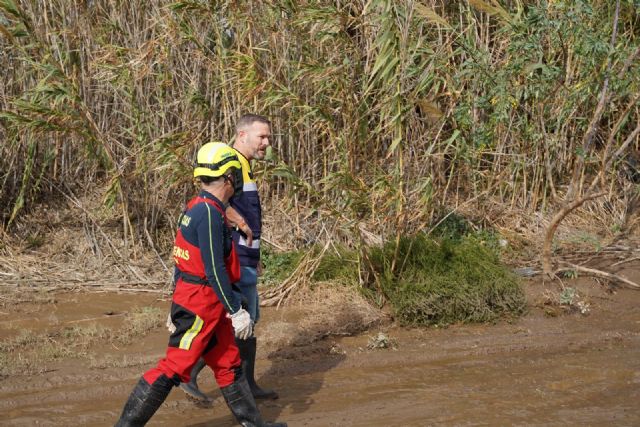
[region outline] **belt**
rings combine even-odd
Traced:
[[[210,284],[209,283],[205,276],[205,278],[204,278],[179,271],[178,276],[180,278],[185,282],[193,284],[206,285]]]
[[[178,276],[180,278],[186,283],[202,285],[209,285],[208,279],[192,275],[179,271]],[[233,290],[241,294],[242,292],[236,283],[232,283],[231,286]]]

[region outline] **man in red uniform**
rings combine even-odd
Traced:
[[[233,231],[233,239],[237,249],[241,268],[240,280],[234,283],[237,296],[242,299],[254,325],[260,320],[259,298],[257,286],[258,278],[261,274],[260,245],[262,226],[262,210],[256,182],[251,169],[251,161],[264,159],[271,137],[271,122],[264,116],[253,114],[242,115],[236,125],[236,135],[233,147],[242,166],[243,184],[243,191],[230,198],[226,213],[229,219],[236,227]],[[254,399],[277,399],[278,395],[274,390],[260,388],[255,379],[255,367],[257,348],[257,338],[251,333],[248,337],[236,337],[236,344],[240,351],[243,371],[249,384]],[[190,375],[191,379],[189,383],[183,383],[179,386],[193,398],[205,402],[211,402],[208,396],[200,391],[197,384],[197,376],[206,364],[201,359],[194,367]]]
[[[122,414],[116,426],[143,426],[157,410],[174,386],[188,381],[191,370],[201,356],[212,370],[227,404],[239,423],[244,426],[287,426],[283,423],[263,423],[242,368],[235,337],[245,339],[251,336],[253,325],[248,312],[241,307],[239,299],[232,291],[231,284],[240,278],[239,264],[224,209],[231,196],[242,191],[241,165],[234,149],[222,143],[207,143],[199,150],[194,176],[201,180],[201,190],[198,196],[190,201],[181,217],[173,250],[176,284],[172,299],[171,318],[176,330],[171,334],[165,358],[142,376],[126,403]]]

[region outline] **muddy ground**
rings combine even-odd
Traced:
[[[257,369],[261,383],[279,391],[281,399],[259,404],[266,419],[287,421],[290,426],[358,426],[593,425],[640,426],[640,290],[614,288],[587,278],[564,282],[578,291],[571,306],[558,305],[559,283],[544,284],[534,278],[524,283],[530,304],[529,313],[521,318],[480,325],[455,325],[444,328],[401,328],[389,322],[378,323],[356,336],[325,336],[315,330],[311,339],[300,325],[306,313],[299,307],[265,308],[257,333],[261,338]],[[0,383],[0,426],[113,426],[128,395],[141,373],[162,356],[168,332],[158,325],[151,332],[127,345],[94,345],[81,357],[63,356],[42,364],[38,373],[8,375]],[[156,307],[164,313],[170,302],[159,294],[125,293],[50,292],[45,302],[30,303],[28,297],[15,304],[4,304],[0,310],[0,339],[9,340],[26,331],[54,330],[71,325],[105,324],[117,327],[124,313],[139,307]],[[203,390],[215,399],[212,408],[197,407],[176,388],[148,425],[187,426],[235,426],[208,371],[199,377]],[[624,273],[636,281],[640,279],[640,264],[629,265]],[[348,311],[340,312],[341,319],[348,319]]]

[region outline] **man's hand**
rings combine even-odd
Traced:
[[[251,247],[253,239],[253,234],[252,230],[244,220],[241,220],[237,225],[238,229],[243,232],[246,236],[246,241],[247,246]]]
[[[253,233],[250,227],[246,222],[243,216],[236,211],[232,206],[228,206],[225,211],[228,219],[232,224],[236,226],[238,230],[245,234],[246,238],[246,242],[247,246],[251,247],[253,240]]]
[[[252,336],[253,330],[253,323],[248,312],[242,308],[230,316],[234,330],[235,336],[239,339],[245,340]]]
[[[176,331],[176,327],[175,324],[173,324],[171,317],[171,313],[169,313],[166,324],[166,326],[169,332],[172,334]]]

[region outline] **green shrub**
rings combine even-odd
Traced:
[[[433,240],[423,235],[401,238],[396,252],[396,242],[390,242],[382,247],[367,248],[368,271],[362,270],[362,277],[368,278],[361,289],[368,298],[378,302],[384,297],[391,306],[396,317],[403,325],[442,325],[457,322],[483,322],[493,320],[501,316],[518,315],[523,313],[525,308],[524,294],[515,276],[499,261],[499,249],[490,232],[471,233],[457,226],[444,233],[450,237]],[[342,247],[324,253],[311,277],[313,281],[333,282],[344,285],[358,285],[361,265],[356,251]],[[264,255],[265,272],[261,280],[268,285],[280,283],[292,274],[303,258],[304,253],[299,251],[277,253],[266,251]],[[320,248],[310,248],[316,258],[320,256]],[[394,256],[396,261],[392,269]]]
[[[520,315],[525,309],[524,294],[515,277],[500,262],[496,253],[474,238],[466,237],[456,240],[447,239],[437,242],[422,236],[400,239],[394,272],[391,270],[393,257],[396,252],[396,245],[390,242],[382,248],[376,248],[370,251],[369,258],[380,289],[389,301],[398,320],[405,325],[449,324],[456,322],[480,322],[493,320],[502,315]]]

